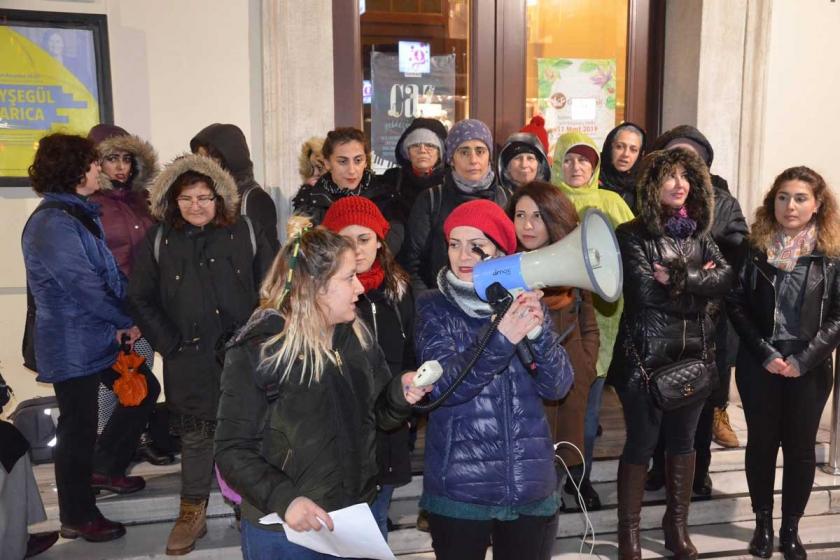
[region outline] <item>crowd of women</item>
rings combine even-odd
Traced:
[[[159,171],[151,145],[115,126],[98,125],[87,138],[56,133],[41,139],[30,173],[33,187],[44,200],[25,228],[22,242],[28,282],[36,306],[35,347],[39,380],[53,383],[60,407],[55,463],[62,537],[102,541],[122,536],[126,528],[101,516],[94,491],[133,492],[143,489],[144,479],[125,474],[140,440],[150,460],[168,460],[146,435],[160,387],[147,373],[148,394],[138,407],[113,399],[113,364],[122,343],[147,357],[161,356],[169,428],[181,441],[181,505],[165,551],[185,555],[206,532],[206,510],[215,471],[239,505],[244,558],[328,558],[288,541],[282,525],[260,525],[260,518],[274,511],[295,531],[333,529],[330,511],[365,501],[386,538],[393,489],[410,481],[417,403],[426,397],[441,404],[428,413],[418,528],[430,531],[435,555],[442,559],[484,558],[489,546],[495,558],[550,558],[560,511],[597,510],[602,504],[590,480],[604,384],[613,386],[623,407],[627,436],[618,471],[618,557],[640,559],[640,515],[645,488],[666,488],[665,545],[678,559],[698,558],[687,527],[691,497],[710,497],[710,442],[739,445],[725,415],[734,329],[738,336],[736,379],[748,425],[746,473],[757,524],[749,552],[766,559],[774,552],[773,493],[777,449],[785,452],[779,544],[786,558],[806,558],[797,530],[814,479],[816,431],[832,382],[831,353],[840,341],[840,225],[835,197],[819,174],[805,166],[784,170],[769,189],[749,231],[725,180],[710,173],[713,147],[696,128],[680,125],[648,144],[642,127],[625,122],[610,133],[601,149],[583,132],[566,132],[550,152],[542,118],[536,117],[498,149],[486,124],[470,118],[447,130],[436,120],[418,118],[404,131],[394,150],[399,165],[379,177],[370,170],[370,147],[362,131],[343,127],[303,143],[300,158],[302,185],[292,202],[296,213],[280,247],[274,201],[255,181],[245,137],[235,125],[212,124],[194,136],[189,150]],[[474,290],[473,270],[480,261],[553,244],[570,233],[590,207],[603,212],[615,229],[624,271],[624,297],[612,303],[577,287],[552,287],[489,303]],[[686,359],[698,366],[698,397],[665,402],[655,386],[661,372]],[[430,387],[414,386],[415,369],[431,359],[442,365],[442,377]],[[533,361],[526,364],[517,350],[528,335]]]

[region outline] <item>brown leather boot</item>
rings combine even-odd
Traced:
[[[181,497],[179,516],[169,535],[166,550],[166,555],[183,555],[192,551],[197,540],[205,535],[207,531],[206,524],[206,513],[207,499],[196,501]]]
[[[697,556],[697,551],[690,539],[687,526],[690,501],[694,476],[695,452],[685,454],[666,457],[666,477],[667,509],[662,521],[665,543],[665,547],[673,553],[676,560],[695,560]]]
[[[647,471],[646,465],[640,465],[630,464],[620,461],[619,465],[617,486],[618,490],[618,530],[619,560],[641,560],[640,534],[639,530],[641,508]]]

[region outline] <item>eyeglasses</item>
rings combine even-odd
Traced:
[[[176,199],[179,206],[190,207],[194,204],[197,203],[199,207],[206,207],[210,205],[217,197],[214,195],[206,195],[193,198],[184,196],[180,196]]]

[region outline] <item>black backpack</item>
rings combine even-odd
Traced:
[[[37,371],[35,352],[34,332],[36,312],[35,302],[27,281],[27,308],[22,346],[23,365],[33,371]],[[47,201],[42,203],[32,212],[23,229],[24,233],[31,219],[39,211],[54,208],[60,209],[77,220],[93,235],[98,238],[103,238],[103,232],[93,219],[76,206],[58,201]]]

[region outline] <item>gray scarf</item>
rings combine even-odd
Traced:
[[[474,195],[491,187],[495,179],[495,175],[492,169],[488,169],[487,175],[476,181],[470,181],[460,177],[453,169],[452,174],[453,180],[457,188],[464,193],[470,195]]]
[[[460,280],[448,267],[444,267],[439,272],[437,278],[437,284],[441,292],[447,299],[470,317],[479,318],[485,318],[489,317],[493,314],[493,310],[490,304],[481,300],[475,291],[473,283]]]

